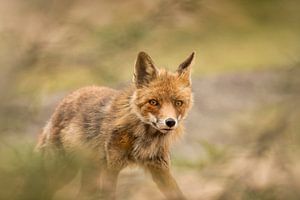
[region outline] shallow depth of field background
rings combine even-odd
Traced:
[[[114,0],[110,1],[58,0],[0,0],[0,199],[25,199],[41,188],[29,186],[24,193],[25,178],[35,182],[37,178],[32,151],[38,134],[60,100],[68,93],[80,87],[90,85],[106,85],[120,89],[130,82],[137,53],[142,50],[150,54],[158,67],[164,67],[173,70],[193,51],[197,52],[193,73],[194,106],[186,122],[186,133],[180,142],[175,145],[172,152],[173,171],[180,186],[190,200],[253,200],[300,199],[300,122],[300,5],[300,1],[260,0],[191,0],[143,1],[133,0],[128,1]],[[164,199],[151,180],[150,176],[137,169],[128,169],[121,173],[118,186],[118,199],[131,200]],[[80,187],[80,173],[76,179],[56,194],[55,199],[74,199]]]

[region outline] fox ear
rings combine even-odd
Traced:
[[[139,52],[135,65],[134,74],[133,80],[137,87],[140,87],[147,84],[152,80],[156,78],[158,74],[158,71],[154,65],[154,64],[150,56],[144,52]]]
[[[191,52],[193,53],[184,61],[180,64],[177,70],[178,75],[181,80],[189,86],[190,84],[191,86],[191,67],[193,63],[195,55],[195,52]]]

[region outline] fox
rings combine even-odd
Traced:
[[[68,95],[58,104],[49,120],[43,129],[36,146],[36,151],[41,152],[45,161],[45,166],[53,158],[64,160],[64,162],[53,162],[56,164],[49,164],[54,168],[48,176],[48,183],[55,183],[47,190],[48,198],[52,198],[55,192],[72,180],[80,170],[81,172],[81,188],[78,195],[78,199],[107,199],[112,200],[116,199],[116,189],[119,172],[128,166],[135,165],[140,167],[149,172],[159,189],[168,200],[182,200],[187,199],[180,189],[171,172],[170,148],[174,141],[182,135],[184,131],[183,122],[192,106],[193,100],[191,81],[191,67],[194,61],[195,51],[180,64],[175,72],[157,68],[152,59],[148,54],[142,51],[138,53],[134,68],[132,84],[121,90],[98,86],[90,86],[79,89]]]

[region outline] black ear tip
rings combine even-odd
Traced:
[[[189,56],[192,58],[194,58],[196,53],[196,51],[193,51],[191,55]]]
[[[187,58],[186,62],[189,64],[191,64],[194,59],[196,53],[194,50],[188,58]]]
[[[148,54],[145,52],[144,51],[140,51],[138,54],[138,57],[148,57]]]
[[[149,62],[153,64],[153,61],[151,57],[145,52],[144,51],[140,51],[138,54],[137,59],[138,61]]]

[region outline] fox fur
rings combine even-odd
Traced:
[[[80,158],[78,167],[72,166],[73,173],[68,173],[69,177],[64,185],[75,176],[78,170],[82,170],[82,183],[80,195],[91,193],[102,195],[107,199],[115,199],[115,189],[119,172],[124,168],[133,164],[140,166],[150,172],[154,180],[167,199],[185,199],[170,171],[170,144],[183,133],[182,123],[193,103],[191,87],[191,67],[194,57],[194,52],[179,66],[176,72],[171,72],[156,68],[151,58],[144,52],[140,52],[137,58],[134,71],[133,84],[123,90],[115,90],[110,88],[93,86],[80,89],[70,94],[61,101],[43,130],[36,148],[40,152],[46,157],[50,155],[62,155],[67,158]],[[172,119],[172,127],[166,126],[166,119]],[[59,167],[68,170],[67,167]]]

